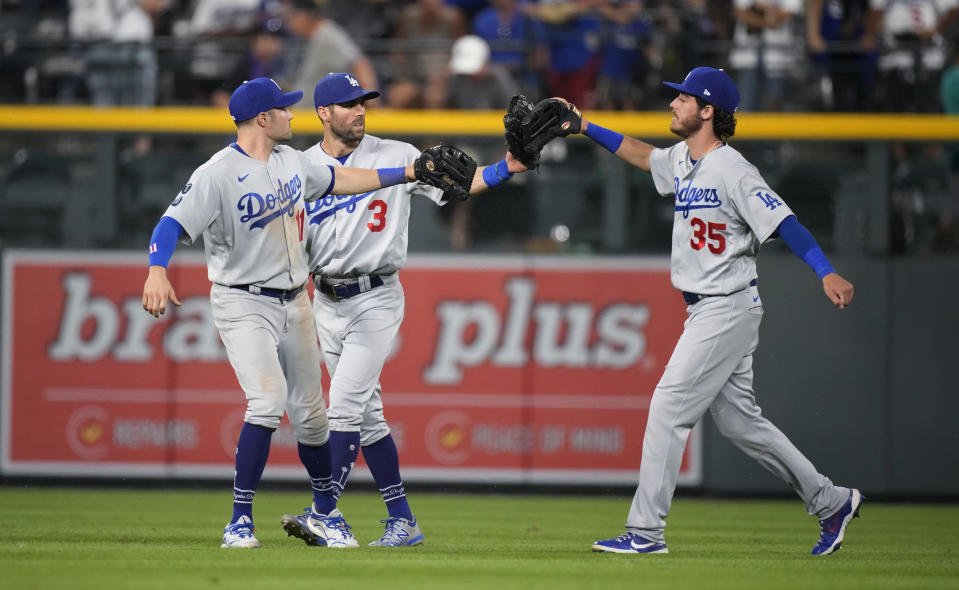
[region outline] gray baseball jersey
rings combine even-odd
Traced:
[[[261,287],[288,290],[304,284],[309,274],[303,250],[305,215],[304,201],[324,197],[332,190],[334,178],[332,167],[316,163],[302,153],[287,146],[276,146],[266,163],[249,157],[234,144],[222,149],[194,171],[188,182],[163,214],[174,219],[186,230],[180,241],[190,244],[203,234],[209,281],[223,286],[255,284]]]
[[[757,278],[755,258],[761,244],[769,238],[783,220],[794,213],[763,179],[756,168],[731,146],[725,145],[708,153],[693,164],[686,143],[680,142],[667,149],[653,149],[650,158],[650,168],[657,191],[662,195],[675,197],[675,208],[671,256],[671,280],[676,289],[699,294],[730,294],[747,288],[751,280]]]
[[[443,192],[436,188],[418,182],[396,185],[357,195],[329,195],[306,205],[307,240],[306,244],[309,254],[309,267],[314,274],[325,277],[347,277],[378,274],[393,274],[404,266],[407,258],[408,226],[411,196],[422,195],[440,204]],[[415,160],[421,154],[415,147],[407,143],[365,135],[356,148],[343,163],[324,152],[319,143],[304,152],[317,167],[342,165],[365,168],[395,167]]]

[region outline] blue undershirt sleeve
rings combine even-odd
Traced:
[[[177,241],[184,232],[183,227],[174,219],[164,215],[157,224],[151,237],[150,244],[148,250],[150,266],[161,266],[166,268],[175,249]]]
[[[781,222],[777,230],[778,234],[795,254],[814,270],[820,278],[835,272],[816,240],[806,228],[800,224],[795,215],[791,215]]]

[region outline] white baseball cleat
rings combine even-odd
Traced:
[[[308,545],[336,548],[357,548],[359,544],[339,509],[335,509],[328,515],[318,514],[312,506],[304,509],[304,513],[299,515],[285,514],[281,520],[281,525],[288,535],[301,539]]]
[[[393,547],[422,545],[425,538],[419,528],[415,517],[411,520],[400,517],[392,517],[379,522],[385,523],[385,529],[383,535],[379,540],[369,543],[369,546]]]
[[[242,516],[234,523],[228,524],[225,528],[223,534],[223,541],[220,548],[260,548],[261,544],[253,534],[254,530],[253,524],[250,518],[246,516]]]

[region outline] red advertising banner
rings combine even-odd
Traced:
[[[543,483],[635,484],[650,396],[682,328],[685,306],[669,282],[667,260],[659,258],[600,258],[439,256],[413,257],[400,275],[406,295],[406,315],[395,350],[382,375],[384,405],[400,452],[405,480]],[[2,422],[0,466],[4,474],[177,477],[232,477],[234,447],[246,405],[211,318],[205,263],[197,252],[180,252],[169,272],[182,304],[157,320],[141,309],[141,292],[146,273],[141,254],[8,251],[3,257]],[[266,478],[305,478],[291,429],[285,421],[274,436]],[[700,435],[694,430],[684,458],[680,485],[697,485],[701,482]],[[355,476],[369,478],[360,464]]]

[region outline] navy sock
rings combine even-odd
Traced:
[[[341,494],[346,485],[349,475],[353,467],[359,451],[360,432],[331,431],[329,441],[331,461],[332,486],[330,499],[332,503],[324,508],[326,512],[322,512],[320,505],[316,507],[321,514],[327,514],[334,509]]]
[[[313,502],[317,510],[326,509],[325,515],[331,510],[330,506],[335,507],[335,501],[332,496],[330,443],[328,442],[321,446],[309,446],[301,443],[297,443],[299,456],[310,477],[313,494]]]
[[[235,472],[233,492],[234,496],[232,523],[236,522],[241,516],[248,516],[252,521],[252,504],[254,495],[268,458],[273,430],[262,426],[244,423],[238,439],[235,458]]]
[[[388,435],[382,439],[370,445],[363,447],[363,455],[383,498],[390,516],[395,517],[400,517],[412,520],[413,516],[405,494],[405,488],[400,475],[398,453],[392,435]]]

